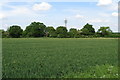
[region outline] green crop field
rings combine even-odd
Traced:
[[[3,61],[3,78],[117,78],[118,76],[118,66],[117,68],[118,62],[118,39],[113,39],[101,38],[97,39],[89,38],[84,38],[80,39],[80,38],[75,39],[69,38],[61,38],[63,39],[55,38],[19,38],[13,39],[9,38],[7,39],[3,39],[3,55],[2,53]]]

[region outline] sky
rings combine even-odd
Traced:
[[[59,26],[64,26],[64,20],[67,19],[67,29],[73,28],[82,29],[85,24],[87,23],[92,24],[96,31],[101,27],[105,26],[105,27],[109,26],[112,30],[114,32],[118,32],[118,0],[98,0],[94,2],[91,2],[87,0],[86,2],[82,1],[77,2],[77,1],[75,2],[71,1],[73,2],[66,1],[68,2],[48,2],[42,1],[37,2],[33,1],[27,2],[22,1],[20,2],[16,1],[18,2],[13,1],[9,2],[8,1],[0,3],[1,8],[0,11],[0,15],[1,25],[0,29],[2,29],[7,30],[10,26],[14,25],[18,25],[21,26],[22,29],[25,29],[30,23],[35,21],[37,22],[41,22],[45,24],[47,26],[52,26],[56,29]]]

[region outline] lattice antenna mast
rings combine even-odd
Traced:
[[[67,19],[64,20],[65,26],[66,28],[67,26]]]

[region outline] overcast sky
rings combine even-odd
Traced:
[[[37,2],[33,1],[29,2],[5,2],[0,4],[1,8],[0,13],[0,20],[2,20],[2,27],[0,27],[0,29],[4,29],[5,30],[10,26],[14,25],[18,25],[22,27],[22,29],[25,29],[31,22],[38,21],[43,23],[47,26],[52,26],[55,28],[59,26],[64,26],[64,19],[66,18],[68,21],[67,25],[67,29],[74,28],[80,29],[87,23],[89,23],[93,25],[93,26],[96,30],[103,26],[110,26],[111,29],[115,32],[119,31],[118,30],[118,0],[98,0],[95,2],[74,2]]]

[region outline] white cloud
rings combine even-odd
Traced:
[[[100,6],[104,6],[112,4],[112,0],[99,0],[97,5]]]
[[[6,24],[2,24],[1,29],[7,30],[8,29],[10,25]]]
[[[19,6],[13,7],[15,6],[8,6],[13,9],[11,10],[7,10],[9,11],[3,10],[3,12],[6,18],[7,17],[15,16],[26,15],[33,14],[32,10],[31,10],[28,8],[23,6]]]
[[[106,22],[110,22],[108,20],[96,19],[91,19],[93,20],[89,20],[88,23],[97,23]]]
[[[113,12],[112,15],[113,16],[118,16],[118,13],[117,12]]]
[[[48,10],[53,6],[48,3],[44,2],[43,2],[39,4],[34,4],[33,6],[33,10],[39,11],[40,10],[44,10],[42,11],[47,10]]]
[[[99,0],[97,4],[97,6],[99,6],[105,8],[107,9],[105,10],[109,10],[116,11],[118,10],[118,1],[112,0]]]
[[[2,19],[6,17],[3,13],[0,13],[0,19]]]
[[[28,8],[24,7],[16,7],[15,9],[11,11],[13,14],[18,14],[16,15],[21,14],[27,14],[31,12]]]
[[[118,10],[118,3],[113,3],[111,7],[109,8],[112,10]]]
[[[103,21],[99,19],[93,19],[95,20],[89,20],[88,22],[94,23],[98,23]]]
[[[110,17],[112,15],[108,13],[100,13],[98,14],[102,17]]]
[[[84,18],[84,16],[78,14],[74,16],[77,18]]]

